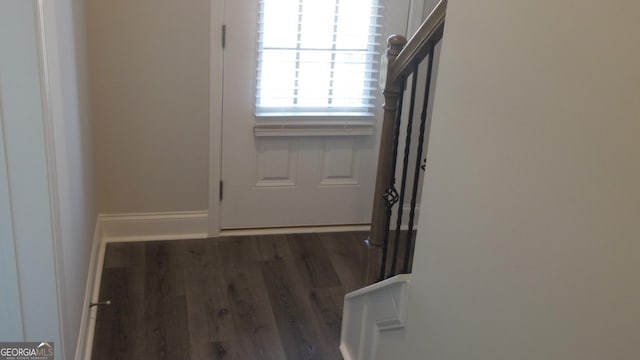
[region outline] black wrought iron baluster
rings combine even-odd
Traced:
[[[403,265],[402,273],[409,273],[409,268],[410,254],[412,250],[412,244],[413,230],[417,197],[422,159],[422,155],[425,138],[426,122],[428,114],[428,108],[433,67],[434,45],[432,45],[429,50],[429,57],[427,67],[427,77],[425,87],[421,118],[415,168],[414,175],[411,203],[408,227],[408,231],[406,241],[406,248]]]
[[[387,209],[387,213],[385,219],[383,246],[383,250],[381,262],[381,268],[379,280],[383,280],[386,276],[386,263],[388,258],[389,236],[389,231],[392,212],[392,208],[398,200],[398,195],[395,186],[395,170],[397,162],[397,155],[399,144],[399,137],[403,104],[404,92],[401,92],[399,97],[397,110],[394,127],[394,134],[393,151],[391,167],[391,177],[389,182],[390,186],[383,195]],[[403,82],[402,87],[404,90],[406,78]]]
[[[398,258],[400,238],[400,233],[402,220],[404,200],[406,188],[407,171],[410,151],[412,127],[415,105],[417,78],[418,80],[418,68],[419,64],[417,61],[412,72],[412,79],[410,105],[408,119],[406,134],[401,183],[401,188],[399,198],[395,235],[394,248],[391,267],[391,276],[396,275],[396,270]]]

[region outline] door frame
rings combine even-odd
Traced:
[[[209,163],[208,234],[212,237],[221,235],[221,224],[220,220],[221,214],[220,190],[222,158],[223,85],[224,53],[222,45],[225,3],[227,0],[212,0],[210,8],[210,68],[209,91]],[[422,21],[425,5],[432,5],[433,0],[410,0],[407,29],[405,29],[406,34],[413,34],[420,25]],[[260,229],[253,229],[252,233],[260,232]],[[270,232],[275,231],[271,228]]]

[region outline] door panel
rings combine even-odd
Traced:
[[[346,185],[359,185],[360,164],[361,166],[360,155],[361,139],[357,138],[344,138],[332,138],[324,139],[322,145],[322,165],[320,185],[331,185],[335,186]]]
[[[297,150],[298,139],[292,138],[274,138],[268,137],[257,140],[257,168],[256,170],[257,176],[255,188],[286,187],[296,187],[297,177],[298,149]]]

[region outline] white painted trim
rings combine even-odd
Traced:
[[[370,136],[374,134],[374,129],[373,127],[358,129],[340,128],[342,129],[297,129],[293,128],[271,129],[264,129],[255,127],[254,130],[255,137],[311,137],[320,136],[324,137],[329,136]]]
[[[56,282],[56,289],[60,346],[60,353],[63,359],[70,349],[66,349],[66,287],[63,274],[64,260],[62,255],[61,224],[58,177],[57,171],[54,122],[61,116],[53,100],[52,87],[52,82],[59,82],[60,76],[56,53],[57,49],[57,38],[55,9],[52,4],[48,4],[43,0],[34,0],[34,12],[36,43],[38,56],[40,92],[42,106],[45,158],[47,169],[47,177],[49,200],[54,269]],[[54,52],[51,57],[49,52]]]
[[[355,290],[345,295],[345,300],[351,299],[373,293],[380,290],[387,288],[392,285],[400,283],[408,283],[411,277],[410,274],[400,274],[393,277],[370,285],[366,287]]]
[[[101,239],[102,231],[100,218],[98,216],[95,226],[92,245],[84,299],[77,346],[74,359],[79,360],[85,359],[90,360],[91,356],[95,328],[96,312],[87,305],[92,302],[97,301],[99,293],[103,263],[104,261],[105,247]]]
[[[406,325],[408,314],[408,296],[411,274],[401,274],[350,293],[345,296],[344,304],[340,350],[344,358],[348,360],[373,360],[377,358],[376,354],[378,341],[382,332],[386,331],[403,329]]]
[[[109,214],[101,214],[99,218],[101,222],[102,233],[101,235],[103,242],[120,242],[143,241],[189,239],[204,238],[208,238],[208,211],[202,211],[161,212],[149,213]]]
[[[259,235],[290,234],[313,233],[347,232],[348,231],[369,231],[371,227],[369,224],[356,224],[352,225],[343,225],[321,226],[291,227],[269,228],[234,229],[228,229],[220,231],[220,236],[245,236],[250,235],[254,236]]]
[[[89,274],[93,281],[91,296],[91,302],[95,302],[99,301],[99,293],[101,284],[103,267],[106,249],[106,243],[100,240],[98,244],[98,250],[96,258],[96,263],[95,274]],[[97,308],[88,308],[88,313],[89,319],[88,324],[88,328],[86,332],[86,340],[84,348],[84,360],[91,360],[97,315]],[[89,307],[89,302],[84,305]]]
[[[424,11],[426,0],[411,0],[410,2],[409,9],[407,27],[407,38],[411,37],[419,28],[424,19]]]
[[[278,121],[261,121],[255,124],[254,129],[254,133],[256,137],[271,136],[333,136],[369,136],[374,134],[376,124],[372,121],[366,121],[346,119],[340,121],[336,120],[320,121],[309,120],[307,121],[294,120]]]
[[[84,304],[88,308],[87,313],[89,317],[88,323],[88,327],[85,334],[84,356],[80,358],[87,360],[91,360],[91,359],[97,314],[97,308],[89,308],[89,303],[99,301],[99,293],[101,285],[103,267],[106,249],[106,243],[103,238],[103,233],[102,220],[100,215],[97,216],[96,227],[94,234],[94,245],[97,250],[95,253],[95,268],[93,268],[94,272],[88,274],[88,281],[87,288],[92,290],[91,291],[90,301]],[[89,281],[94,282],[90,285]],[[81,326],[81,332],[83,329]]]
[[[219,196],[219,186],[221,179],[222,145],[223,72],[224,64],[224,55],[221,44],[221,30],[224,23],[224,1],[210,1],[210,63],[209,106],[209,193],[208,216],[208,232],[209,236],[217,236],[220,231],[220,222],[221,206]]]

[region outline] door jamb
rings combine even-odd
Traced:
[[[210,70],[209,93],[209,194],[208,221],[208,232],[209,236],[218,236],[220,232],[220,225],[221,203],[219,195],[220,190],[222,151],[222,134],[223,78],[223,63],[224,59],[222,45],[222,27],[224,24],[224,0],[210,1]]]

